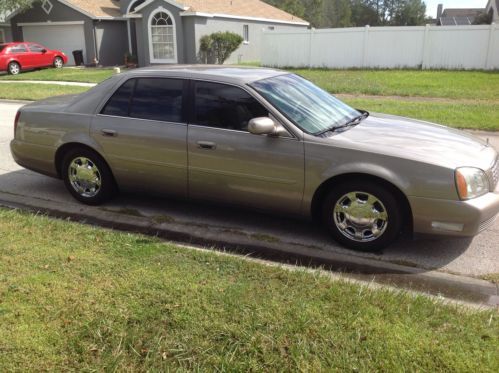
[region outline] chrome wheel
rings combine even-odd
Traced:
[[[15,63],[10,63],[9,66],[9,70],[10,74],[15,75],[19,74],[20,72],[20,68],[19,64]]]
[[[62,68],[63,66],[63,62],[62,58],[58,57],[56,57],[54,61],[54,66],[57,68]]]
[[[338,199],[334,207],[334,223],[342,235],[353,241],[360,242],[368,242],[376,240],[386,231],[388,224],[388,214],[386,209],[382,202],[372,194],[364,192],[350,192]]]
[[[96,196],[101,191],[102,179],[101,174],[95,163],[91,160],[85,157],[77,157],[69,164],[68,173],[70,184],[75,191],[82,197],[91,198]]]

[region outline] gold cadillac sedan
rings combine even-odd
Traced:
[[[352,108],[301,77],[284,71],[268,69],[215,66],[176,66],[139,69],[112,77],[84,94],[57,97],[26,105],[17,113],[11,151],[17,163],[31,170],[62,179],[70,193],[82,203],[94,205],[103,203],[121,190],[129,189],[168,194],[185,198],[209,200],[319,219],[337,241],[348,247],[360,250],[379,250],[394,241],[404,227],[418,233],[452,236],[473,236],[490,226],[499,211],[499,160],[497,152],[486,143],[465,133],[442,126],[406,118],[376,114]]]

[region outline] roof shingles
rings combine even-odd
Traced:
[[[181,3],[187,7],[189,12],[194,12],[231,15],[236,16],[260,18],[271,19],[292,22],[307,22],[302,19],[259,0],[186,0],[184,1],[180,0],[179,3]]]
[[[176,2],[186,7],[188,12],[193,12],[215,14],[220,14],[232,16],[260,18],[276,20],[288,22],[308,23],[302,19],[259,0],[176,0]],[[97,18],[104,17],[121,17],[119,0],[64,0],[69,4]]]
[[[118,17],[122,17],[120,10],[119,0],[64,0],[69,4],[95,17],[111,17],[113,18]]]

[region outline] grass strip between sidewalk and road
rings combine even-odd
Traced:
[[[89,87],[68,86],[45,84],[15,83],[10,84],[0,84],[0,99],[34,101],[60,95],[73,94],[78,94],[87,91]]]
[[[496,372],[498,367],[499,320],[497,311],[479,311],[442,303],[423,296],[368,287],[331,279],[327,276],[302,270],[291,271],[238,258],[179,247],[150,237],[113,231],[0,208],[0,371],[89,370],[137,371],[178,369],[187,370],[283,371],[297,370],[310,371],[330,370],[368,371],[465,371]]]
[[[113,75],[114,70],[109,68],[69,68],[55,69],[44,69],[33,71],[24,72],[18,75],[4,75],[0,76],[0,80],[10,80],[14,81],[19,80],[54,81],[77,82],[99,83]]]

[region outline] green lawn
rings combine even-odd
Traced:
[[[499,131],[499,72],[461,71],[427,71],[405,70],[322,70],[318,69],[306,70],[292,70],[311,80],[323,88],[335,94],[343,94],[358,95],[358,97],[349,97],[344,100],[359,108],[431,121],[454,127],[486,130]],[[2,76],[0,79],[43,80],[59,80],[85,82],[100,82],[113,74],[112,69],[81,69],[65,68],[63,69],[49,69],[21,74],[17,76]],[[6,86],[0,85],[0,98],[34,100],[59,94],[84,92],[85,88],[75,87],[32,86],[19,84]],[[392,96],[405,96],[402,100]],[[368,97],[364,95],[372,95],[377,97]]]
[[[304,271],[290,271],[230,257],[173,246],[150,237],[116,232],[14,211],[0,210],[0,371],[156,371],[179,370],[262,371],[407,371],[496,372],[499,366],[499,320],[497,311],[476,311],[433,301],[425,297],[368,288],[331,279]]]
[[[35,71],[25,72],[15,76],[9,75],[4,75],[0,76],[0,80],[26,80],[49,81],[58,81],[81,82],[98,83],[112,76],[114,72],[113,69],[107,68],[69,68],[57,69],[52,68],[48,69],[44,69]]]
[[[21,100],[29,100],[33,101],[54,96],[68,94],[75,94],[84,92],[88,90],[88,87],[63,86],[58,85],[42,84],[17,83],[10,84],[0,84],[0,99]]]
[[[461,98],[479,100],[499,100],[499,72],[461,71],[429,71],[407,70],[321,70],[317,69],[305,70],[292,70],[333,93],[344,93],[389,96],[409,96],[455,98]]]
[[[486,101],[485,102],[469,103],[452,102],[448,103],[425,101],[405,101],[389,99],[382,99],[346,98],[343,100],[353,107],[370,111],[398,115],[425,120],[457,128],[484,130],[495,131],[499,131],[499,102],[495,103]]]

